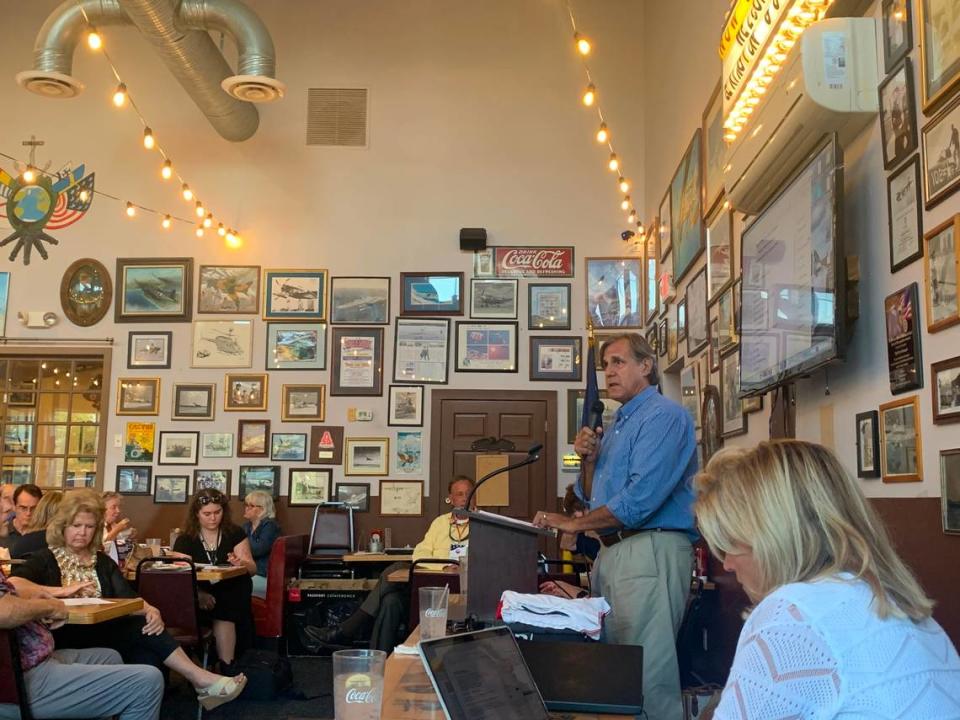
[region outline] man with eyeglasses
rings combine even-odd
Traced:
[[[40,488],[33,484],[23,484],[16,488],[13,494],[14,508],[14,517],[6,523],[7,535],[10,538],[18,538],[24,533],[32,518],[33,513],[43,494]]]

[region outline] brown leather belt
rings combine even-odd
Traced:
[[[612,533],[599,536],[599,538],[605,547],[612,547],[620,542],[643,532],[647,532],[647,530],[620,530]]]

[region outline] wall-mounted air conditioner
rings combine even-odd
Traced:
[[[842,145],[846,145],[871,121],[878,111],[878,87],[877,22],[870,18],[829,18],[813,24],[804,31],[739,137],[727,147],[724,183],[728,198],[734,208],[750,215],[759,212],[801,160],[809,154],[825,134],[836,132]]]

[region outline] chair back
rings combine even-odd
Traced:
[[[422,558],[413,562],[410,569],[409,582],[410,595],[409,602],[409,618],[408,623],[410,633],[419,625],[419,588],[424,587],[434,587],[447,586],[450,593],[460,593],[460,579],[459,574],[431,572],[416,572],[418,566],[423,565],[435,566],[439,563],[443,565],[460,565],[459,560],[451,559]]]
[[[340,556],[354,552],[354,520],[352,507],[333,507],[318,505],[315,509],[307,553],[310,556]]]
[[[169,632],[182,644],[200,644],[202,635],[197,590],[196,571],[193,563],[189,561],[189,566],[175,570],[163,569],[156,569],[154,565],[184,562],[181,558],[144,558],[137,564],[137,586],[139,595],[147,602],[158,609]]]
[[[304,557],[308,539],[308,535],[290,535],[278,537],[273,543],[268,562],[267,584],[264,598],[255,597],[251,600],[257,636],[277,638],[283,635],[284,612],[287,596],[286,592],[289,579],[297,576]]]
[[[21,720],[32,720],[27,699],[19,653],[19,647],[16,636],[15,630],[0,629],[0,704],[9,704],[18,706]]]

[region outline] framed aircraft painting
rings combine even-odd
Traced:
[[[263,292],[264,299],[263,312],[263,320],[313,320],[322,321],[326,319],[326,298],[328,282],[328,271],[324,269],[293,270],[281,269],[266,269],[264,273]]]
[[[192,296],[193,258],[118,258],[116,275],[118,287],[115,308],[115,323],[166,322],[190,322],[192,318]]]

